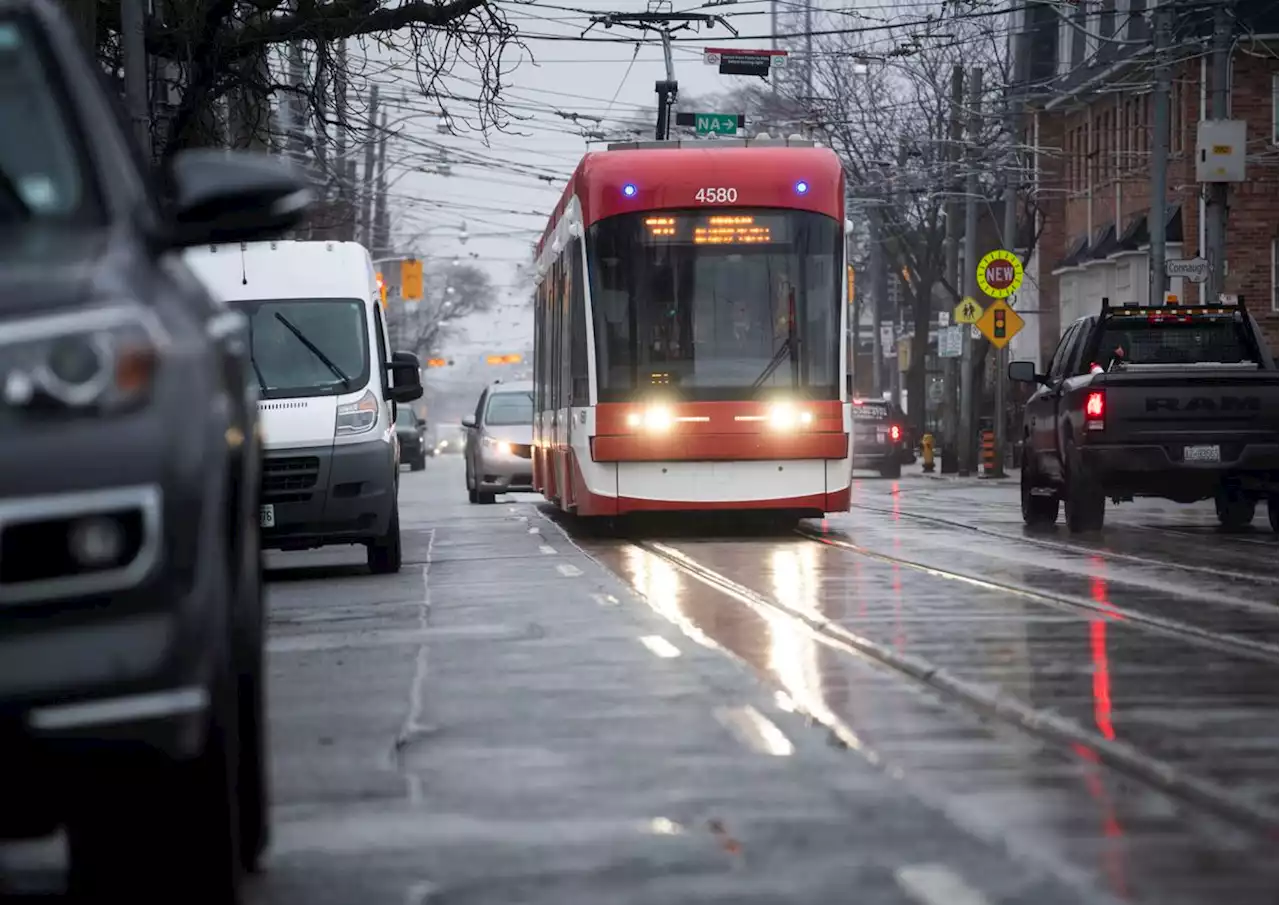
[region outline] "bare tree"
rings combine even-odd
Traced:
[[[454,322],[469,315],[491,310],[496,303],[497,293],[487,273],[476,266],[461,263],[456,265],[442,264],[426,267],[423,278],[424,299],[416,303],[393,303],[388,310],[388,328],[397,350],[412,351],[424,360],[436,355],[449,335]]]

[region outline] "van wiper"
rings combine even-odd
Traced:
[[[274,315],[287,329],[343,382],[344,386],[350,386],[351,378],[347,375],[291,322],[277,311]]]
[[[268,392],[268,387],[256,359],[254,348],[253,323],[252,318],[248,318],[248,324],[250,361],[260,387],[260,391],[264,393]]]

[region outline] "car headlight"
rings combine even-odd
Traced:
[[[506,441],[496,440],[485,436],[484,441],[485,446],[494,451],[499,455],[510,455],[512,452],[512,445]]]
[[[347,436],[365,433],[373,429],[378,420],[379,402],[371,390],[367,390],[357,401],[340,404],[337,409],[335,425],[335,436]]]
[[[150,395],[162,352],[170,340],[154,313],[140,306],[123,305],[37,318],[8,324],[0,336],[0,393],[5,403],[16,408],[43,409],[56,408],[98,412],[123,410],[143,403]]]

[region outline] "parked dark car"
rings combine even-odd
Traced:
[[[299,220],[309,197],[303,182],[272,159],[207,151],[179,153],[166,174],[171,189],[162,200],[104,81],[55,5],[44,0],[0,1],[0,66],[8,89],[0,94],[0,125],[8,134],[0,186],[0,658],[0,837],[42,836],[64,826],[69,846],[69,886],[76,901],[184,902],[197,890],[201,901],[236,902],[241,872],[255,868],[268,835],[263,608],[259,535],[260,451],[256,394],[244,318],[210,299],[179,258],[183,246],[273,237]]]
[[[419,471],[425,469],[427,454],[427,430],[425,422],[418,418],[413,409],[406,405],[399,405],[396,411],[396,430],[400,448],[400,461],[409,463],[411,471]]]

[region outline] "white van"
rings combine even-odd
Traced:
[[[422,397],[419,362],[412,353],[388,353],[389,342],[374,266],[366,249],[356,242],[278,241],[220,245],[189,250],[185,260],[212,294],[248,316],[264,446],[261,510],[262,544],[268,548],[295,550],[334,544],[365,544],[371,572],[390,573],[400,569],[401,549],[397,498],[400,458],[393,407]]]

